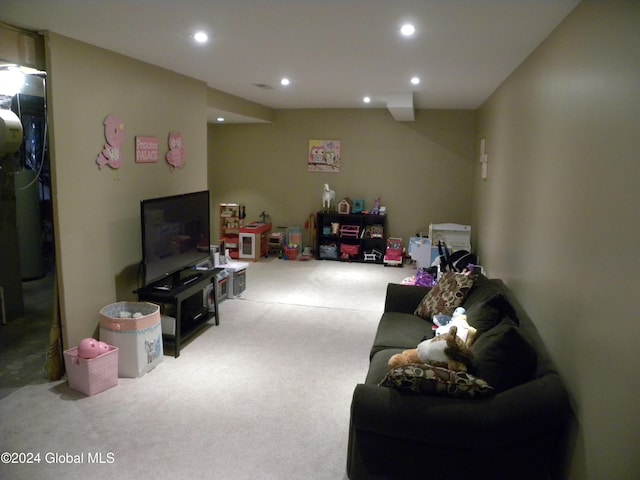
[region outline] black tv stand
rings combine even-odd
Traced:
[[[202,270],[185,269],[174,274],[169,278],[163,279],[136,290],[139,301],[147,301],[159,304],[162,310],[170,309],[175,319],[175,335],[163,334],[163,347],[173,346],[174,357],[178,357],[183,342],[206,326],[208,320],[215,319],[215,325],[219,325],[219,314],[218,301],[215,280],[216,269]],[[204,304],[203,290],[212,284],[213,312]]]
[[[194,274],[191,274],[183,278],[178,281],[176,287],[179,287],[188,285],[198,280],[202,275],[202,273],[198,273]]]

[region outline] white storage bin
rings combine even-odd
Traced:
[[[110,345],[116,346],[119,350],[118,373],[119,377],[137,377],[153,369],[163,359],[162,327],[159,305],[147,302],[119,302],[104,307],[100,312],[100,339]],[[126,317],[128,313],[132,317]]]

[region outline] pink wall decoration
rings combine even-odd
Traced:
[[[182,136],[179,132],[170,132],[168,136],[168,140],[169,150],[165,157],[167,162],[170,166],[171,170],[174,170],[176,168],[182,168],[185,162],[184,155],[184,146]]]
[[[152,163],[158,161],[158,137],[143,137],[139,136],[135,138],[136,142],[136,154],[135,161],[138,163]]]
[[[124,124],[118,116],[114,115],[108,115],[104,121],[104,131],[106,142],[102,151],[97,157],[96,162],[101,170],[106,164],[113,169],[118,169],[122,162],[123,156],[121,150],[122,145],[126,137],[124,130]]]

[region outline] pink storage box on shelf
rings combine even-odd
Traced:
[[[91,359],[85,359],[78,356],[78,347],[74,347],[63,352],[65,364],[69,385],[71,389],[78,391],[88,396],[92,396],[117,385],[118,383],[118,348],[113,346],[109,345],[109,351]]]

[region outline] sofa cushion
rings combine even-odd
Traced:
[[[503,290],[504,286],[499,280],[489,279],[482,275],[478,275],[470,292],[462,306],[466,309],[467,319],[470,324],[481,332],[491,329],[499,323],[505,317],[511,318],[515,323],[519,323],[515,310],[507,298]]]
[[[471,306],[463,305],[466,310],[467,320],[470,325],[477,329],[479,335],[493,328],[506,318],[511,319],[517,326],[518,320],[513,308],[506,297],[501,292],[494,292],[490,297],[481,302],[474,302]]]
[[[426,321],[420,317],[413,314],[393,312],[384,312],[378,325],[372,349],[372,354],[386,348],[403,348],[401,349],[415,348],[425,337],[430,338],[434,335],[431,323]]]
[[[518,327],[510,319],[505,319],[499,325],[480,335],[471,348],[474,354],[470,371],[475,375],[484,379],[499,392],[507,390],[530,380],[534,372],[537,360],[537,355],[534,349],[519,331]]]
[[[484,380],[465,372],[456,371],[424,364],[420,365],[411,364],[391,369],[380,383],[381,386],[402,390],[414,393],[466,398],[483,398],[493,394],[493,388]]]
[[[452,272],[447,272],[442,275],[438,282],[425,296],[420,304],[415,311],[415,314],[430,321],[435,314],[452,315],[454,310],[463,303],[474,283],[475,276],[468,275]]]
[[[389,359],[395,354],[401,353],[406,349],[398,348],[390,348],[378,352],[374,354],[370,362],[366,378],[364,383],[370,385],[378,385],[384,378],[390,370],[388,363]]]

